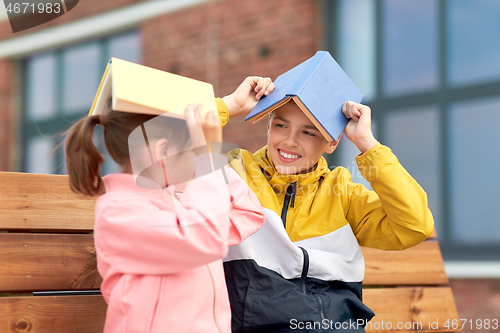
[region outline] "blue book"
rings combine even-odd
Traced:
[[[361,102],[364,96],[361,92],[328,52],[319,50],[314,56],[279,76],[275,82],[275,89],[267,96],[262,98],[244,120],[251,120],[255,123],[274,110],[293,100],[329,142],[338,140],[349,120],[342,112],[342,106],[346,101]]]

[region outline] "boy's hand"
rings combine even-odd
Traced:
[[[253,76],[251,77],[247,77],[232,94],[222,98],[228,108],[229,117],[232,118],[239,115],[247,115],[253,108],[261,98],[263,96],[267,96],[274,88],[274,84],[269,77],[264,78],[262,77]]]
[[[196,111],[194,104],[189,104],[185,110],[185,115],[188,129],[189,129],[191,140],[194,148],[199,147],[201,149],[195,149],[195,153],[198,155],[206,151],[204,148],[206,142],[211,153],[220,153],[220,151],[215,151],[211,150],[210,143],[213,142],[222,142],[222,131],[219,118],[212,109],[203,117],[201,113],[202,111],[202,104],[196,105]],[[220,150],[221,145],[214,145]],[[200,126],[203,131],[201,134],[200,130]]]
[[[343,104],[342,111],[345,116],[350,119],[344,131],[347,138],[355,144],[362,153],[366,152],[378,142],[374,137],[371,128],[371,109],[367,106],[349,101]]]

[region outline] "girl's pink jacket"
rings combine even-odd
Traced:
[[[256,231],[263,224],[265,216],[259,201],[241,178],[231,168],[225,169],[229,186],[225,182],[221,170],[190,181],[180,199],[173,193],[174,185],[162,190],[149,190],[138,187],[131,174],[112,174],[103,178],[107,192],[97,199],[95,210],[96,218],[94,233],[98,270],[103,279],[101,291],[108,305],[104,332],[137,333],[155,332],[159,333],[172,332],[231,332],[231,316],[222,263],[229,246],[237,244]]]

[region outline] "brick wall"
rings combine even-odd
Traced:
[[[475,332],[500,332],[500,279],[450,279],[450,284],[452,288],[459,316],[463,320],[467,320],[463,331],[464,333]],[[487,330],[484,326],[486,319],[491,320],[496,319],[498,322],[497,330],[491,327]],[[475,325],[483,324],[482,329]],[[472,329],[469,320],[472,320]]]
[[[220,0],[159,17],[144,23],[141,28],[144,37],[143,62],[149,66],[209,82],[214,85],[216,95],[221,97],[230,93],[249,75],[269,76],[274,79],[280,74],[312,56],[322,46],[317,42],[320,38],[320,16],[317,0],[285,0],[263,1]],[[262,121],[254,125],[247,123],[240,117],[231,120],[224,130],[224,140],[235,143],[251,151],[257,150],[266,143],[266,122]]]

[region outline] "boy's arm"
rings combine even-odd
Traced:
[[[254,76],[250,77],[247,77],[237,88],[232,94],[226,96],[221,99],[216,99],[216,102],[222,127],[224,127],[230,119],[240,115],[247,115],[262,97],[268,95],[274,88],[274,84],[270,78],[266,77],[266,78]]]
[[[374,191],[370,191],[361,185],[349,182],[348,186],[349,196],[349,207],[346,216],[360,245],[388,250],[399,250],[411,247],[426,239],[432,233],[434,226],[434,221],[428,206],[427,196],[425,192],[420,186],[403,167],[389,148],[378,143],[356,159],[361,173],[370,183]]]
[[[226,125],[229,120],[229,114],[227,106],[224,101],[220,98],[216,98],[216,104],[219,117],[222,129]]]
[[[356,157],[360,172],[371,184],[374,191],[369,191],[362,185],[352,183],[348,178],[348,208],[346,216],[360,245],[388,250],[398,250],[414,246],[427,238],[433,231],[434,222],[428,206],[426,193],[401,165],[389,148],[383,146],[376,141],[371,130],[371,110],[368,106],[347,101],[343,106],[342,111],[350,120],[344,130],[345,136],[356,145],[362,154]]]

